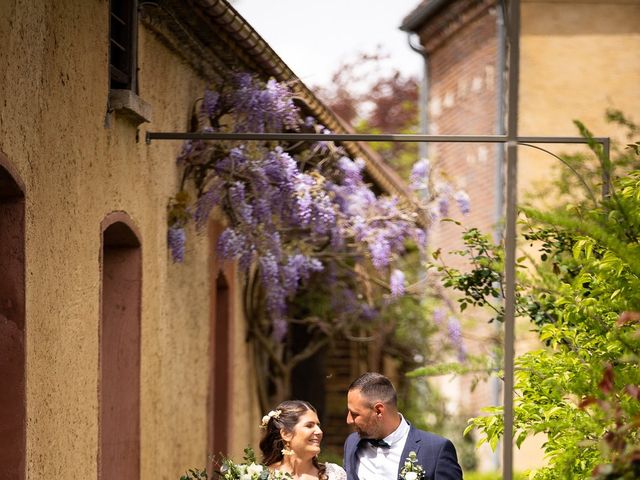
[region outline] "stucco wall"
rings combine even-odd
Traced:
[[[192,102],[206,83],[141,26],[139,34],[140,96],[153,107],[153,122],[138,129],[128,121],[115,115],[105,129],[108,89],[108,0],[31,0],[23,2],[0,0],[0,31],[3,47],[0,51],[0,148],[25,183],[26,211],[27,478],[96,478],[98,439],[98,337],[100,294],[100,222],[112,211],[126,211],[141,233],[142,253],[141,424],[141,470],[143,479],[174,479],[188,467],[204,465],[206,453],[206,406],[209,357],[209,306],[208,242],[203,236],[189,242],[185,265],[173,265],[166,249],[166,204],[176,190],[178,178],[175,161],[180,142],[144,143],[144,130],[185,131]],[[234,383],[234,394],[243,400],[234,404],[233,455],[238,455],[247,443],[255,443],[258,415],[244,343],[243,323],[238,316],[234,321],[235,342],[234,371],[246,380]]]
[[[578,133],[571,120],[578,119],[585,123],[596,136],[611,136],[620,140],[620,131],[604,119],[606,108],[620,109],[636,121],[640,121],[640,54],[640,3],[636,0],[594,1],[575,1],[561,0],[547,1],[523,0],[522,7],[521,67],[519,129],[521,135],[541,135],[574,136]],[[522,148],[519,168],[520,184],[524,189],[548,175],[549,168],[558,162],[547,155]],[[563,152],[587,151],[585,147],[547,146],[556,154]]]

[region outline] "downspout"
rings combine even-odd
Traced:
[[[429,126],[428,104],[429,100],[429,65],[427,52],[422,46],[413,44],[412,39],[413,32],[409,32],[408,37],[408,43],[411,49],[421,55],[423,59],[423,74],[419,89],[419,134],[428,134]],[[425,142],[419,142],[419,159],[427,158],[428,150],[428,144]]]
[[[495,135],[505,135],[505,96],[506,52],[506,37],[504,17],[504,0],[498,0],[496,8],[497,55],[496,62],[496,106]],[[505,152],[503,144],[496,144],[495,183],[494,216],[494,242],[497,246],[502,243],[503,237],[504,193],[505,186],[504,171]],[[491,389],[492,405],[500,405],[502,397],[502,382],[497,378],[493,378]],[[500,449],[496,448],[491,457],[492,466],[496,471],[500,469]],[[501,327],[495,321],[496,335],[500,335]],[[502,355],[496,352],[496,361],[502,363]]]

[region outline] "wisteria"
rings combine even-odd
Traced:
[[[174,261],[181,262],[184,260],[185,250],[186,234],[184,228],[177,225],[175,225],[168,229],[168,245],[172,255]]]
[[[454,198],[458,206],[458,208],[463,215],[466,215],[470,213],[470,199],[468,194],[464,190],[459,190],[454,194]]]
[[[375,194],[366,180],[365,163],[362,159],[352,159],[343,148],[329,142],[308,143],[305,148],[283,142],[188,141],[183,144],[177,160],[184,170],[182,189],[170,205],[169,245],[174,261],[183,261],[187,223],[192,222],[202,231],[214,207],[220,208],[228,220],[228,225],[218,239],[218,252],[222,258],[237,260],[241,270],[248,273],[253,265],[258,271],[264,293],[264,306],[271,323],[271,337],[280,340],[287,334],[288,303],[314,275],[338,268],[356,271],[370,267],[379,275],[386,276],[391,299],[403,295],[405,291],[405,274],[394,266],[404,251],[407,240],[423,248],[426,241],[426,225],[420,222],[417,212],[393,197]],[[290,88],[273,80],[263,82],[249,74],[237,74],[230,83],[216,90],[205,90],[197,115],[200,131],[249,132],[308,131],[330,133],[312,117],[303,118]],[[372,302],[356,291],[353,295],[342,293],[352,299],[342,305],[363,319],[373,318]],[[426,159],[416,163],[410,182],[425,194],[429,191],[430,162]],[[196,201],[186,201],[188,191],[196,191]],[[451,187],[440,187],[448,203]],[[351,281],[351,288],[357,289],[363,282]],[[456,202],[465,199],[456,193]]]
[[[462,335],[461,327],[460,323],[456,317],[451,316],[448,320],[447,328],[449,339],[452,345],[457,351],[458,360],[462,362],[466,359],[467,355],[466,347],[463,340]]]
[[[438,326],[442,325],[446,317],[446,310],[443,308],[439,307],[434,310],[433,315],[433,323]]]
[[[423,158],[418,161],[413,165],[410,177],[410,187],[417,192],[424,198],[429,195],[429,182],[431,165],[429,159]]]
[[[394,269],[391,274],[390,279],[390,284],[391,296],[397,297],[403,295],[405,290],[405,276],[403,272],[398,269]]]

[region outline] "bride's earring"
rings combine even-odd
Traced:
[[[284,447],[281,451],[281,453],[285,456],[290,456],[294,454],[294,452],[290,447],[290,446],[289,442],[285,442]]]

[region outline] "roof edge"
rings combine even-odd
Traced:
[[[205,10],[209,17],[235,40],[246,49],[249,55],[253,57],[266,74],[273,76],[276,80],[291,83],[295,92],[326,127],[337,133],[353,133],[353,129],[336,115],[303,83],[270,46],[253,28],[232,5],[225,0],[194,0],[198,5]],[[367,171],[380,186],[389,193],[395,194],[408,199],[410,196],[402,180],[395,171],[390,168],[379,155],[368,146],[360,142],[344,142],[344,146],[351,155],[363,157],[367,165]]]
[[[420,27],[439,11],[442,7],[448,3],[448,0],[434,0],[420,5],[405,17],[399,28],[403,31],[410,32],[417,32]]]

